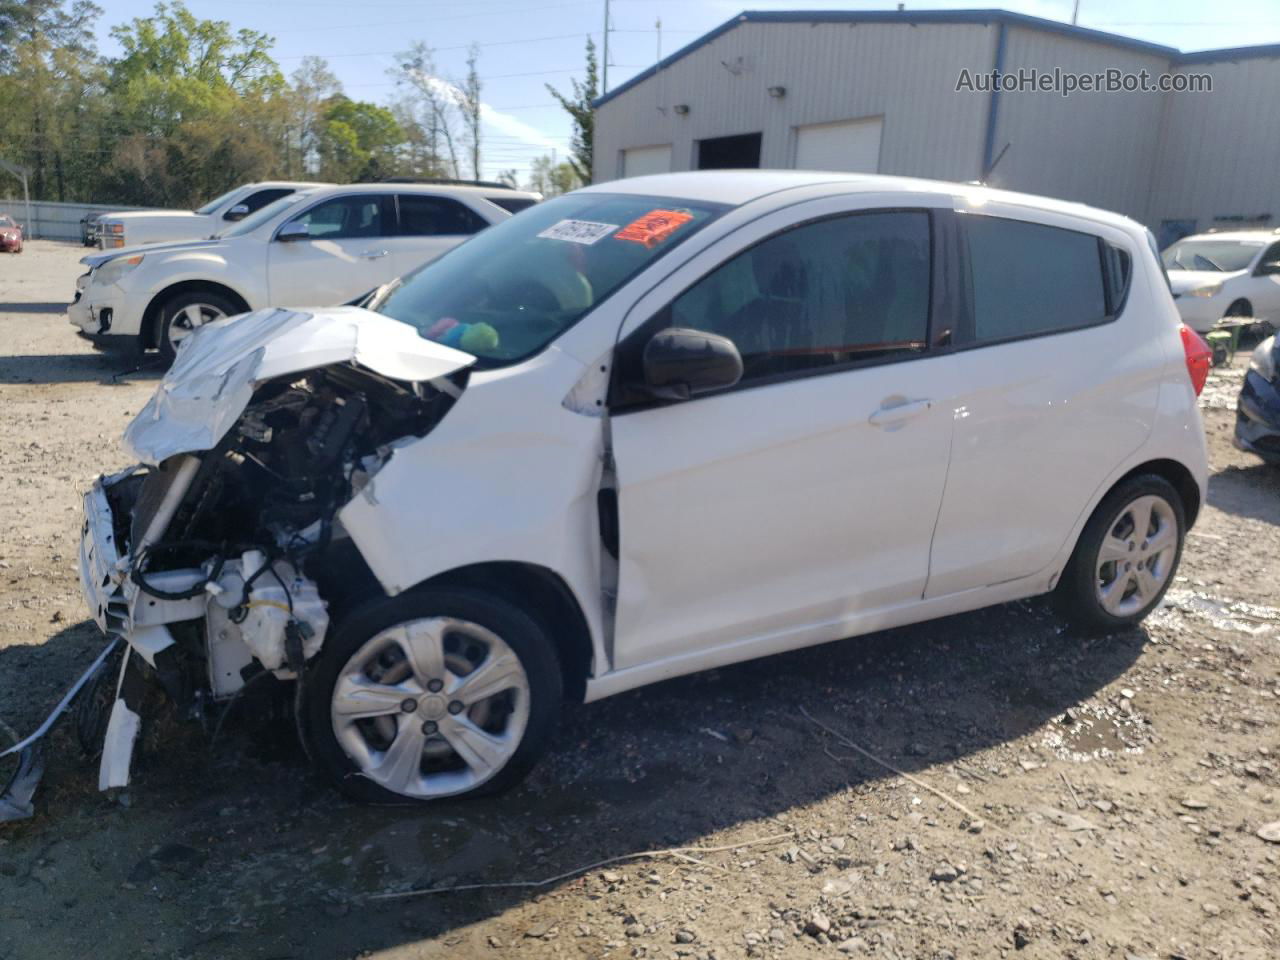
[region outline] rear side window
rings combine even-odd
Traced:
[[[975,215],[962,218],[968,238],[971,273],[975,340],[980,343],[1020,338],[1096,325],[1109,318],[1108,293],[1103,271],[1103,256],[1099,239],[1091,234],[1015,220]]]
[[[538,201],[527,197],[492,195],[484,198],[510,213],[514,214],[535,205]]]
[[[774,236],[731,259],[679,296],[670,307],[669,325],[705,330],[731,338],[743,357],[744,382],[923,353],[927,339],[930,287],[930,215],[919,210],[847,215],[803,225]]]
[[[408,194],[401,194],[398,198],[400,213],[400,231],[403,236],[469,235],[478,232],[489,225],[485,220],[467,206],[455,200],[445,197]]]

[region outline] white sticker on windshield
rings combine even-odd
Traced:
[[[619,225],[588,221],[568,219],[559,222],[536,235],[539,237],[587,245],[592,245],[617,230]]]

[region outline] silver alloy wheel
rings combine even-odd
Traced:
[[[1145,495],[1135,499],[1120,511],[1105,535],[1099,550],[1095,569],[1097,597],[1104,610],[1117,617],[1126,617],[1142,609],[1158,595],[1171,576],[1178,546],[1178,521],[1173,509],[1162,497]]]
[[[449,796],[474,789],[498,773],[518,749],[529,719],[530,691],[528,679],[516,653],[495,633],[473,622],[445,617],[409,621],[382,631],[362,645],[340,670],[331,696],[331,722],[338,743],[364,776],[387,790],[409,797],[426,798]]]
[[[207,303],[194,303],[187,305],[174,315],[168,326],[168,339],[171,347],[176,350],[180,342],[188,336],[198,327],[228,315],[219,308]]]

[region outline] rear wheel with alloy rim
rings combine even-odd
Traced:
[[[536,760],[552,730],[561,698],[561,673],[554,646],[536,620],[501,599],[475,590],[426,590],[378,602],[353,613],[338,628],[309,669],[303,693],[303,731],[311,757],[353,798],[375,802],[414,802],[500,791],[519,781]]]
[[[224,296],[213,291],[196,291],[177,295],[166,302],[161,310],[157,338],[157,345],[166,362],[172,362],[181,342],[199,327],[214,320],[240,312],[236,305]]]
[[[1125,480],[1103,500],[1085,527],[1055,593],[1055,603],[1062,614],[1079,625],[1092,630],[1113,630],[1138,623],[1159,603],[1171,583],[1181,555],[1186,526],[1184,508],[1180,495],[1166,479],[1155,475],[1142,475]]]

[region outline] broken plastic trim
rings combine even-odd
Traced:
[[[71,687],[35,732],[0,753],[0,759],[15,754],[19,755],[18,769],[0,794],[0,822],[24,819],[32,815],[33,808],[31,800],[44,770],[44,764],[39,742],[68,708],[86,684],[102,666],[119,643],[119,637],[113,637],[89,667]]]

